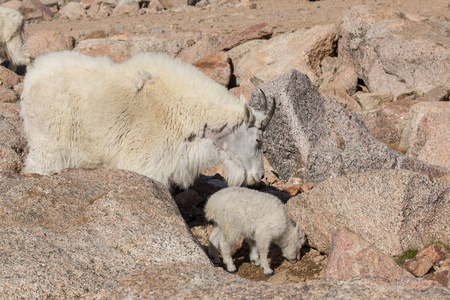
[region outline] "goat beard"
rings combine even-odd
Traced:
[[[239,186],[246,181],[246,172],[244,166],[239,161],[231,159],[232,158],[226,158],[223,163],[225,171],[226,179],[228,186]]]

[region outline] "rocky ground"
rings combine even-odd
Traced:
[[[138,29],[142,26],[148,30],[158,30],[184,32],[217,33],[226,36],[237,33],[255,24],[266,22],[273,28],[275,35],[292,31],[303,28],[309,28],[317,25],[334,24],[345,9],[356,5],[365,4],[422,16],[434,20],[447,21],[450,15],[448,1],[442,0],[435,0],[425,3],[415,0],[398,1],[380,0],[330,0],[318,1],[296,0],[283,0],[277,1],[265,0],[255,1],[247,0],[238,5],[221,6],[213,5],[201,8],[190,7],[176,11],[166,11],[149,15],[120,15],[94,20],[87,19],[71,20],[55,20],[48,22],[33,21],[26,25],[26,36],[30,36],[37,32],[44,31],[55,31],[75,37],[78,42],[93,32],[99,30],[107,32],[124,31],[128,32]]]
[[[73,49],[89,55],[106,55],[119,63],[139,51],[162,51],[192,63],[236,94],[244,93],[253,107],[261,105],[258,93],[251,95],[256,86],[263,88],[266,94],[277,99],[277,112],[265,135],[266,176],[257,189],[275,194],[286,203],[294,219],[304,227],[308,237],[301,261],[291,264],[282,259],[278,248],[272,247],[269,258],[276,275],[266,278],[260,268],[250,263],[246,244],[233,247],[238,276],[221,272],[221,265],[212,269],[206,256],[191,239],[190,231],[204,249],[212,226],[204,222],[202,209],[208,196],[224,186],[220,167],[205,170],[203,177],[191,189],[176,192],[174,203],[169,194],[156,183],[128,172],[70,170],[51,176],[18,176],[26,150],[26,142],[21,132],[18,103],[24,78],[0,66],[0,204],[0,232],[4,238],[0,243],[0,265],[6,284],[0,283],[0,296],[7,297],[12,290],[24,296],[46,297],[125,298],[131,291],[139,297],[189,295],[193,298],[209,297],[211,289],[228,296],[230,292],[255,299],[278,295],[281,290],[294,299],[299,292],[312,297],[352,297],[356,295],[446,299],[450,285],[450,255],[444,246],[429,246],[437,240],[449,244],[447,217],[450,208],[449,155],[450,93],[449,32],[450,4],[444,0],[423,1],[413,0],[334,0],[312,1],[301,0],[211,1],[210,5],[185,6],[183,0],[140,1],[138,6],[118,5],[119,1],[43,2],[43,7],[34,0],[14,1],[0,0],[3,5],[19,9],[26,19],[24,37],[33,57],[46,52]],[[392,260],[409,248],[424,249],[418,257],[400,268]],[[281,289],[264,283],[297,283]],[[364,3],[369,9],[348,9]],[[241,277],[258,283],[241,281]]]

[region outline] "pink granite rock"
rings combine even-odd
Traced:
[[[0,66],[0,87],[5,87],[3,88],[12,87],[18,84],[20,80],[20,77],[14,72],[2,66]]]
[[[344,227],[352,231],[369,243],[376,246],[385,254],[391,256],[399,255],[410,248],[421,249],[434,241],[439,240],[446,244],[450,243],[448,216],[450,209],[450,182],[443,180],[435,180],[426,175],[404,170],[375,170],[330,179],[315,185],[313,189],[289,199],[286,205],[294,220],[298,222],[305,231],[310,245],[322,252],[327,253],[331,251],[332,234],[337,229]]]
[[[252,86],[248,86],[244,85],[243,86],[235,87],[229,90],[233,95],[240,99],[241,95],[243,95],[247,100],[247,102],[250,102],[252,91],[253,93],[254,88]]]
[[[131,172],[116,170],[65,170],[53,176],[30,175],[20,176],[10,173],[0,172],[0,247],[0,298],[7,299],[11,294],[18,298],[34,299],[51,298],[87,298],[104,290],[109,290],[124,277],[140,271],[160,265],[168,266],[172,264],[193,263],[201,270],[212,266],[208,258],[200,246],[195,241],[168,190],[160,184],[144,176]]]
[[[441,243],[437,243],[430,246],[429,246],[418,253],[415,257],[416,258],[428,257],[432,263],[437,263],[443,261],[447,256],[449,254],[444,245],[440,244]]]
[[[34,58],[39,55],[44,54],[49,52],[53,52],[67,50],[72,50],[75,45],[75,39],[71,36],[67,36],[57,32],[38,32],[33,35],[26,40],[26,44],[31,54]]]
[[[251,40],[260,39],[268,39],[272,36],[273,32],[272,26],[271,26],[266,23],[260,23],[250,27],[239,33],[232,36],[224,41],[217,47],[216,51],[230,50],[235,47]]]
[[[179,263],[171,265],[154,266],[143,272],[139,272],[125,277],[110,293],[105,292],[98,296],[99,299],[228,299],[247,299],[251,300],[262,299],[384,299],[405,299],[410,298],[424,300],[428,299],[443,300],[450,297],[450,293],[448,289],[431,284],[426,285],[418,283],[423,287],[415,289],[406,287],[399,283],[390,284],[386,280],[374,278],[364,278],[358,277],[346,280],[323,279],[285,285],[251,281],[226,272],[219,268],[200,266],[194,264]]]
[[[189,40],[196,39],[198,38],[198,34],[192,33],[169,33],[153,34],[145,36],[136,36],[132,34],[127,34],[126,33],[108,38],[89,39],[81,41],[75,48],[75,50],[88,55],[95,56],[107,56],[116,62],[122,62],[128,59],[133,55],[140,52],[150,52],[148,51],[162,52],[175,57],[183,48],[187,47]]]
[[[425,275],[430,270],[434,263],[442,262],[446,257],[448,253],[445,248],[442,244],[434,244],[419,252],[415,257],[406,261],[402,266],[403,268],[417,277],[421,277]]]
[[[339,42],[338,56],[344,64],[352,66],[368,88],[370,92],[380,91],[391,92],[396,95],[413,90],[420,90],[425,92],[439,85],[447,85],[450,81],[450,73],[448,67],[450,63],[450,40],[441,38],[447,35],[447,30],[445,24],[426,20],[420,21],[410,18],[402,13],[387,10],[381,7],[374,8],[369,6],[362,5],[350,8],[342,14],[337,23],[337,30],[340,37]]]
[[[383,142],[393,145],[399,145],[403,131],[408,126],[409,120],[409,111],[412,106],[419,102],[416,100],[396,100],[398,101],[383,103],[372,119],[368,120],[362,116],[366,126],[372,135]],[[406,152],[406,148],[397,147],[397,149]]]
[[[403,276],[408,276],[413,277],[412,275],[397,265],[390,257],[383,253],[373,245],[367,242],[356,234],[344,228],[339,228],[333,234],[329,257],[325,273],[325,278],[346,279],[357,276],[382,278],[391,281]]]
[[[11,103],[16,102],[20,99],[19,98],[18,94],[14,91],[13,90],[1,87],[0,88],[0,102],[7,103]]]
[[[337,38],[334,25],[326,25],[322,26],[316,26],[310,29],[303,29],[292,33],[280,35],[269,40],[261,46],[243,56],[235,68],[235,72],[239,86],[243,84],[257,86],[275,76],[283,74],[294,68],[306,74],[315,85],[319,84],[320,63],[324,57],[328,56],[333,52]]]
[[[77,20],[82,18],[86,15],[86,11],[81,3],[75,2],[69,2],[61,8],[59,12],[60,12],[61,17],[70,19],[71,20]]]
[[[358,77],[355,71],[350,66],[344,65],[335,57],[325,57],[321,62],[321,71],[322,73],[320,77],[322,81],[318,89],[320,93],[330,96],[336,95],[344,99],[348,98],[355,94],[357,90]]]
[[[399,145],[407,150],[406,155],[415,158],[425,161],[432,164],[439,165],[450,168],[450,156],[448,150],[450,147],[450,102],[446,101],[441,101],[437,102],[420,102],[411,107],[409,114],[409,123],[402,134],[402,138]]]
[[[417,277],[421,277],[425,275],[430,270],[433,265],[433,263],[429,257],[428,256],[424,256],[420,258],[415,258],[407,260],[402,266],[402,268]]]
[[[0,171],[7,171],[18,172],[21,170],[23,161],[27,153],[26,148],[27,143],[22,131],[22,120],[19,114],[20,109],[18,104],[13,103],[0,103]]]
[[[25,20],[42,19],[47,20],[51,20],[53,16],[53,13],[45,6],[38,0],[24,0],[18,8],[19,11],[23,16]]]
[[[228,55],[224,52],[217,52],[217,53],[206,57],[199,60],[193,63],[194,66],[217,82],[227,87],[230,81],[231,75],[231,67],[228,61]]]
[[[217,36],[203,36],[197,41],[193,40],[191,44],[187,47],[181,50],[177,57],[188,63],[192,63],[213,54],[217,52],[215,50],[221,39]]]
[[[448,270],[444,270],[442,271],[438,271],[434,273],[430,274],[426,274],[423,278],[428,280],[432,280],[437,282],[443,286],[447,288],[450,288],[450,271]]]

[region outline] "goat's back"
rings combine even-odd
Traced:
[[[205,207],[205,216],[207,220],[216,222],[219,224],[225,222],[237,225],[248,224],[265,224],[280,223],[285,224],[287,217],[284,205],[278,198],[273,195],[246,188],[236,187],[230,187],[221,190],[210,197]]]

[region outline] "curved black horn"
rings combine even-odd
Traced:
[[[266,96],[264,92],[260,87],[259,89],[263,97],[264,102],[263,105],[263,111],[266,112],[267,112],[267,100]]]
[[[265,119],[261,122],[261,129],[263,132],[271,120],[274,114],[276,106],[275,98],[272,98],[272,106],[270,110],[267,114]],[[264,93],[261,88],[260,90],[263,96],[264,102],[263,108],[266,113],[267,111],[267,99],[265,93]]]

